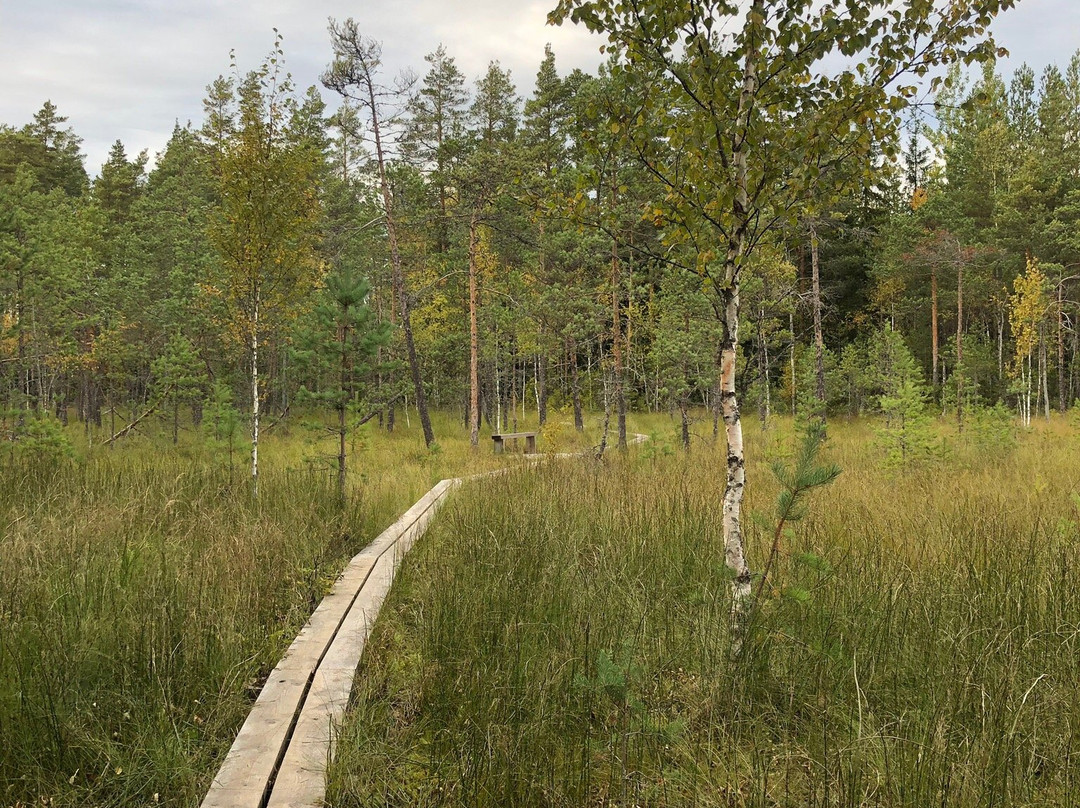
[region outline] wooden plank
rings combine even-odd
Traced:
[[[295,798],[303,799],[314,783],[321,802],[331,721],[343,714],[360,654],[402,555],[426,526],[455,481],[441,481],[353,559],[271,673],[203,801],[202,808],[261,808],[267,794],[274,805],[310,804],[295,802]],[[316,778],[310,769],[315,749],[322,750]]]
[[[407,513],[413,518],[400,533],[396,545],[380,556],[351,607],[332,643],[319,664],[273,786],[266,808],[316,808],[323,805],[325,794],[325,769],[332,751],[331,729],[344,715],[361,655],[404,555],[423,532],[453,486],[453,481],[442,481]]]
[[[316,808],[324,803],[326,765],[333,750],[332,729],[347,707],[358,662],[401,560],[425,529],[450,491],[464,480],[509,473],[509,468],[439,482],[353,559],[270,675],[203,801],[202,808]],[[531,437],[526,447],[534,449],[536,433],[511,433],[493,437],[498,451],[504,438]],[[640,443],[648,438],[636,434],[632,443]],[[541,461],[532,458],[527,464],[532,467]],[[555,457],[579,457],[575,454],[560,454]]]

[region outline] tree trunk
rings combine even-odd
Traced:
[[[713,424],[712,425],[712,439],[714,446],[719,439],[719,425],[721,418],[721,377],[718,371],[711,392],[711,399],[710,403],[712,411]]]
[[[477,310],[478,302],[477,269],[477,256],[479,233],[479,207],[474,210],[470,220],[469,233],[468,281],[468,298],[470,345],[469,362],[469,423],[470,445],[474,447],[478,446],[479,419],[478,330]]]
[[[347,456],[347,392],[350,387],[350,360],[348,348],[348,306],[342,306],[342,313],[341,324],[339,331],[340,358],[340,374],[339,397],[337,409],[338,417],[338,466],[337,485],[339,502],[343,508],[346,501]]]
[[[1058,409],[1060,413],[1064,413],[1066,409],[1066,401],[1064,335],[1063,292],[1063,282],[1059,282],[1058,289],[1057,314],[1057,377],[1058,399]]]
[[[407,356],[413,383],[415,399],[423,430],[426,446],[430,448],[434,440],[411,324],[411,305],[410,296],[406,288],[389,180],[386,167],[377,102],[373,80],[367,75],[365,82],[372,119],[372,132],[375,145],[380,184],[391,256],[394,289],[399,298],[396,302],[400,309],[401,323],[406,345]]]
[[[762,343],[763,365],[762,369],[764,396],[764,406],[762,412],[762,426],[763,430],[767,430],[769,426],[769,420],[771,416],[771,395],[770,372],[770,361],[767,340],[762,336],[761,345]]]
[[[541,427],[545,425],[547,418],[548,401],[547,378],[548,358],[546,353],[542,353],[537,357],[536,372],[536,390],[538,414],[538,420]]]
[[[584,428],[577,350],[575,340],[570,338],[568,347],[569,353],[571,390],[574,416],[575,431],[582,432]]]
[[[259,336],[259,293],[257,288],[253,296],[253,312],[251,342],[252,353],[251,360],[252,406],[252,448],[251,452],[252,468],[252,487],[254,496],[258,496],[258,451],[260,406],[258,360]]]
[[[516,350],[515,346],[511,366],[511,389],[510,394],[511,398],[509,412],[511,431],[517,431],[518,420],[517,411],[518,395]]]
[[[626,433],[626,407],[624,387],[624,364],[621,322],[621,277],[617,241],[613,236],[610,251],[612,307],[612,349],[614,364],[614,378],[613,382],[618,432],[618,449],[627,448]],[[618,195],[615,177],[613,173],[612,182],[612,204],[613,216],[617,205]]]
[[[726,284],[719,292],[722,306],[721,377],[722,412],[727,444],[727,472],[724,489],[722,522],[726,565],[731,576],[732,598],[732,652],[740,653],[750,605],[751,577],[745,555],[741,525],[741,509],[745,488],[745,461],[742,429],[736,384],[739,314],[739,271],[747,229],[751,218],[748,189],[748,159],[745,136],[735,140],[732,156],[735,183],[733,205],[734,224],[728,242],[724,267]],[[761,38],[756,29],[764,25],[764,0],[752,0],[744,28],[747,45],[735,130],[744,134],[750,129],[752,108],[757,90],[758,50]]]
[[[824,423],[826,416],[826,385],[824,361],[824,350],[822,320],[822,301],[820,287],[819,245],[815,220],[811,220],[810,229],[813,321],[815,349],[815,375],[816,379],[815,394],[818,412],[814,415]]]
[[[1046,342],[1044,335],[1040,333],[1039,347],[1040,353],[1040,384],[1044,409],[1044,414],[1048,423],[1050,419],[1050,408],[1048,378],[1048,360]]]
[[[17,351],[20,380],[20,391],[23,401],[19,403],[19,410],[30,410],[31,392],[31,369],[27,356],[23,301],[24,281],[24,276],[20,266],[16,280],[15,322],[18,329],[17,346]]]
[[[931,269],[931,343],[932,365],[932,388],[934,396],[938,395],[939,381],[939,370],[938,366],[939,356],[938,296],[937,268],[935,264]]]
[[[745,485],[745,464],[742,429],[735,378],[738,346],[739,291],[736,278],[723,293],[723,322],[721,388],[721,405],[727,444],[727,474],[723,499],[723,532],[725,547],[725,563],[732,576],[734,646],[736,651],[741,647],[743,629],[751,591],[751,576],[744,552],[741,527],[741,508]],[[728,261],[733,264],[737,260],[741,244],[729,245]]]
[[[963,408],[964,376],[962,368],[963,354],[962,336],[963,332],[963,260],[958,258],[957,269],[957,296],[956,369],[955,373],[957,388],[957,422],[958,434],[963,432]]]

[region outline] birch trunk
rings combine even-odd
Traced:
[[[254,495],[258,497],[258,456],[259,434],[260,405],[259,386],[258,354],[259,344],[259,315],[260,299],[257,287],[253,296],[253,309],[251,347],[252,351],[251,368],[252,394],[252,449],[251,453],[252,467],[252,486]]]
[[[751,576],[745,555],[741,525],[741,509],[745,488],[745,462],[742,427],[736,385],[739,314],[739,266],[750,219],[748,185],[748,159],[745,136],[740,134],[735,141],[732,156],[735,184],[733,211],[734,226],[729,237],[725,259],[726,288],[720,291],[723,314],[723,329],[721,347],[721,404],[727,442],[727,471],[723,501],[723,533],[725,549],[725,563],[731,575],[732,599],[732,651],[740,653],[751,600]],[[764,19],[764,0],[753,0],[746,17],[745,31],[748,44],[736,124],[737,133],[745,133],[749,130],[753,104],[757,89],[757,59],[756,30]]]
[[[732,577],[734,647],[736,651],[741,648],[742,634],[751,592],[751,577],[744,550],[741,527],[741,509],[745,486],[745,463],[742,427],[735,379],[738,341],[739,291],[736,283],[723,292],[724,303],[721,378],[721,409],[727,443],[727,472],[723,502],[723,532],[725,548],[725,563]],[[737,252],[738,247],[728,247]]]

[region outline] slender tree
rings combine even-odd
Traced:
[[[977,41],[998,11],[1012,5],[1012,0],[954,0],[943,11],[931,3],[912,3],[890,15],[891,0],[866,0],[850,15],[835,2],[818,6],[806,0],[751,0],[743,10],[728,0],[712,0],[675,6],[666,0],[645,0],[629,4],[612,0],[560,0],[550,19],[557,23],[570,18],[607,35],[610,45],[627,59],[630,68],[656,77],[642,116],[667,116],[669,156],[647,162],[670,190],[670,215],[690,238],[702,236],[700,265],[713,281],[722,322],[722,399],[728,449],[728,471],[724,491],[724,533],[726,561],[733,581],[733,616],[738,627],[749,604],[751,577],[743,545],[741,511],[745,481],[745,461],[736,380],[740,303],[740,271],[748,255],[777,220],[795,211],[841,161],[866,161],[873,152],[874,141],[897,127],[891,113],[903,108],[916,89],[903,78],[922,75],[940,63],[986,57],[993,51],[989,40]],[[820,61],[831,53],[862,57],[857,68],[826,72]],[[721,34],[727,20],[742,14],[742,26],[730,37]]]
[[[251,474],[254,493],[258,494],[258,455],[262,386],[260,380],[260,349],[273,322],[287,312],[311,284],[318,269],[315,247],[320,206],[316,188],[319,161],[310,149],[290,136],[289,119],[297,111],[290,81],[281,75],[282,54],[279,36],[273,55],[258,69],[245,75],[235,96],[237,129],[229,136],[219,157],[220,208],[211,228],[211,238],[229,275],[228,297],[231,302],[235,328],[249,349],[251,404]]]
[[[361,34],[355,21],[351,18],[340,23],[331,19],[328,27],[335,59],[322,76],[323,84],[366,112],[375,154],[377,174],[389,247],[394,301],[400,316],[400,324],[404,336],[416,404],[427,447],[435,443],[412,325],[412,296],[406,281],[392,187],[385,128],[395,123],[394,113],[386,114],[386,103],[400,103],[407,88],[388,89],[380,83],[381,44]]]

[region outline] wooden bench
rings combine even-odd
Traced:
[[[512,433],[493,434],[494,453],[502,453],[504,449],[504,441],[508,439],[514,439],[525,438],[525,454],[536,454],[536,442],[537,432],[518,432]]]

